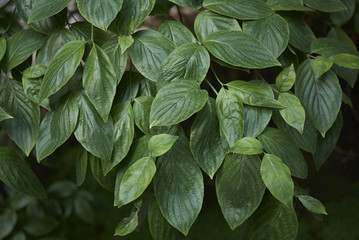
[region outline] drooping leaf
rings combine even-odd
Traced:
[[[304,4],[309,7],[323,12],[335,12],[339,11],[347,9],[346,8],[346,7],[341,0],[303,0]]]
[[[268,16],[272,14],[273,10],[263,1],[259,0],[253,0],[249,1],[245,0],[204,0],[203,5],[206,8],[214,12],[227,16],[235,18],[242,20],[250,20],[260,19]]]
[[[85,41],[71,41],[63,46],[56,54],[52,60],[48,68],[43,80],[40,88],[39,99],[41,101],[60,90],[70,79],[73,75],[77,68],[83,56],[85,49]]]
[[[244,122],[244,109],[243,104],[240,98],[236,94],[229,90],[222,88],[219,93],[216,100],[217,108],[217,113],[220,127],[226,138],[229,144],[229,146],[233,146],[235,142],[236,142],[241,138],[243,134]]]
[[[197,82],[189,80],[178,80],[168,84],[164,87],[160,89],[155,98],[152,104],[150,115],[150,128],[153,126],[168,126],[176,124],[181,122],[187,119],[195,113],[202,109],[206,102],[208,98],[208,92],[204,90],[200,90],[199,85]]]
[[[71,1],[72,0],[54,0],[50,1],[44,0],[35,0],[32,6],[32,9],[30,17],[28,21],[28,23],[32,23],[52,16],[58,13],[64,9]]]
[[[308,171],[306,162],[302,154],[297,146],[292,142],[290,138],[289,138],[277,129],[271,128],[267,128],[258,138],[262,143],[264,148],[268,153],[273,154],[280,158],[289,168],[292,175],[296,177],[305,179],[307,177]]]
[[[255,138],[253,137],[246,137],[239,139],[229,150],[229,152],[246,155],[255,155],[263,153],[263,148],[262,143]]]
[[[5,37],[0,37],[0,59],[1,61],[4,56],[6,52],[7,48],[7,42]]]
[[[137,70],[144,76],[150,80],[155,81],[158,72],[164,59],[170,54],[175,47],[174,43],[165,36],[160,33],[156,31],[150,30],[143,30],[138,32],[133,35],[134,41],[130,49],[130,53],[131,59]]]
[[[318,214],[322,214],[327,215],[327,213],[324,206],[319,200],[308,195],[299,195],[298,198],[306,209],[308,209],[310,212]]]
[[[116,176],[117,175],[113,172],[108,173],[110,174],[104,175],[103,171],[102,164],[104,161],[99,158],[98,158],[91,154],[90,153],[88,159],[90,164],[91,170],[93,175],[96,180],[100,185],[101,186],[109,191],[113,192],[115,188]]]
[[[158,134],[160,135],[155,135],[150,138],[148,145],[148,149],[153,157],[157,157],[162,155],[169,151],[175,142],[177,141],[178,137],[170,134]]]
[[[0,180],[15,190],[33,197],[43,199],[47,197],[47,194],[40,181],[25,162],[23,159],[21,159],[15,150],[5,147],[0,147]]]
[[[207,36],[207,37],[203,44],[215,57],[224,62],[234,66],[246,68],[265,68],[275,66],[279,66],[280,64],[275,58],[268,48],[261,43],[254,37],[248,34],[241,31],[224,30],[222,31],[215,32]]]
[[[280,158],[272,154],[265,154],[262,161],[260,169],[260,173],[264,183],[274,197],[284,204],[289,208],[291,208],[293,204],[294,188],[294,184],[291,177],[291,173],[288,167],[284,164]]]
[[[115,75],[117,79],[117,85],[121,80],[123,75],[126,69],[127,63],[127,53],[123,54],[121,53],[121,49],[117,39],[115,38],[111,38],[102,45],[101,47],[110,59],[111,63],[112,62],[115,73]]]
[[[225,152],[224,151],[225,145],[220,134],[220,128],[219,121],[217,115],[216,103],[214,99],[209,98],[207,102],[201,111],[197,115],[195,120],[191,128],[190,141],[190,145],[191,151],[195,159],[201,168],[212,178],[217,171],[221,165],[225,156]]]
[[[36,155],[38,162],[39,162],[51,154],[67,140],[71,135],[75,129],[77,124],[79,111],[76,95],[71,95],[51,112],[47,112],[40,126],[40,131],[39,140],[36,146]]]
[[[173,50],[170,54],[164,61],[161,67],[158,72],[156,79],[158,85],[158,89],[160,89],[168,83],[178,79],[182,78],[195,81],[201,83],[205,77],[208,71],[210,64],[210,57],[207,51],[204,47],[194,43],[188,43],[176,48],[174,51]]]
[[[226,157],[222,167],[219,171],[216,180],[216,191],[218,200],[225,218],[232,230],[240,225],[256,210],[260,203],[264,194],[265,188],[260,173],[260,160],[258,156],[250,156],[231,154]]]
[[[297,71],[297,78],[295,86],[295,92],[297,97],[298,97],[317,128],[323,136],[333,124],[339,112],[341,104],[342,92],[337,76],[331,71],[329,71],[316,80],[313,73],[312,62],[307,60],[300,64]]]
[[[322,56],[318,56],[314,59],[313,64],[313,72],[315,79],[317,79],[330,70],[334,63],[333,59],[327,58]]]
[[[104,122],[106,122],[109,114],[116,91],[117,82],[118,82],[111,60],[103,50],[95,44],[94,44],[90,53],[86,61],[82,80],[85,91],[90,101],[96,109],[100,115]]]
[[[202,6],[203,0],[169,0],[169,1],[174,3],[180,6],[186,7],[194,9],[200,9]]]
[[[154,178],[154,190],[156,199],[160,209],[165,219],[174,227],[184,234],[187,235],[190,228],[197,217],[201,209],[203,200],[204,190],[202,173],[196,164],[189,149],[188,142],[180,137],[167,153],[159,158],[157,164],[157,172]]]
[[[89,22],[95,26],[106,31],[111,22],[115,19],[123,4],[123,0],[110,0],[106,1],[96,0],[76,0],[79,11],[84,18]]]
[[[237,21],[233,18],[228,17],[221,15],[218,14],[211,11],[205,10],[206,11],[201,11],[196,17],[194,24],[194,30],[199,41],[202,42],[207,38],[207,36],[214,32],[216,32],[222,30],[230,30],[241,31],[241,28]]]
[[[2,122],[8,135],[20,148],[24,153],[28,156],[35,145],[38,138],[39,133],[40,129],[40,110],[37,104],[33,103],[30,99],[28,99],[23,91],[22,87],[18,81],[7,79],[0,84],[0,105],[7,113],[13,117],[12,119],[7,119]]]
[[[294,94],[290,93],[279,93],[278,101],[287,107],[283,109],[278,110],[280,114],[286,122],[291,126],[295,128],[301,133],[303,133],[303,130],[305,122],[305,111],[299,100]]]
[[[76,138],[87,151],[100,158],[104,160],[109,161],[111,158],[114,141],[114,128],[113,121],[111,116],[109,117],[107,122],[105,123],[92,105],[88,98],[82,93],[78,95],[79,109],[79,118],[77,126],[74,133]]]
[[[16,212],[10,209],[6,209],[0,216],[0,239],[3,239],[9,235],[13,230],[16,224],[17,220],[17,216]]]
[[[76,159],[76,185],[78,186],[82,185],[86,177],[88,161],[88,154],[86,150],[82,148],[81,149],[78,153]]]
[[[158,31],[162,34],[168,38],[178,47],[184,44],[189,43],[196,43],[196,40],[190,30],[182,24],[176,21],[164,21],[159,27]]]
[[[346,9],[339,11],[337,11],[330,13],[330,17],[332,21],[336,26],[340,26],[344,24],[350,20],[353,16],[355,12],[356,1],[354,0],[342,0],[341,2],[345,5]]]
[[[282,70],[276,79],[276,85],[279,91],[281,92],[285,92],[289,90],[293,87],[294,84],[296,79],[296,75],[295,71],[294,66],[292,63],[290,66]]]
[[[289,28],[288,24],[281,16],[277,14],[272,15],[265,18],[254,21],[245,21],[243,24],[243,31],[248,33],[253,36],[257,39],[265,46],[270,50],[274,57],[278,57],[286,48],[288,44],[289,40]]]
[[[116,227],[114,236],[125,236],[133,232],[137,227],[139,223],[139,218],[138,214],[140,209],[140,206],[136,206],[137,205],[139,205],[139,203],[135,203],[135,207],[134,208],[131,213],[130,216],[123,219],[118,223]],[[140,202],[141,204],[143,203],[141,202]]]

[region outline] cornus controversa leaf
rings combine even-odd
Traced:
[[[218,14],[208,10],[204,10],[206,11],[201,11],[196,17],[194,24],[194,30],[199,41],[202,42],[212,33],[222,30],[230,30],[241,31],[241,28],[239,24],[236,19],[228,17],[221,15]]]
[[[192,155],[189,149],[188,143],[185,139],[180,138],[167,153],[159,158],[157,162],[157,172],[154,178],[154,190],[156,199],[163,216],[170,224],[184,234],[187,235],[190,228],[200,212],[202,205],[204,193],[203,176]]]
[[[113,192],[115,188],[116,174],[113,172],[108,173],[110,174],[104,175],[102,166],[104,161],[103,161],[99,158],[98,158],[91,154],[89,154],[88,158],[93,176],[99,184],[100,186],[109,191]]]
[[[85,91],[89,99],[98,112],[102,118],[104,122],[106,122],[109,114],[116,91],[117,79],[112,63],[110,59],[107,55],[100,47],[93,43],[93,46],[86,61],[82,80]]]
[[[252,1],[244,0],[204,0],[203,5],[206,8],[214,12],[227,16],[235,18],[242,20],[252,20],[259,19],[272,15],[273,11],[264,1],[258,0],[250,0]]]
[[[196,39],[195,38],[189,29],[183,25],[183,24],[176,21],[164,21],[159,27],[158,31],[162,34],[168,38],[178,47],[184,44],[192,42],[192,43],[196,43]]]
[[[291,173],[288,167],[284,164],[280,158],[274,155],[270,154],[265,154],[262,161],[260,169],[260,173],[264,183],[273,196],[289,208],[293,207],[294,185],[291,177]]]
[[[174,3],[180,6],[186,7],[194,9],[200,9],[202,6],[203,0],[169,0],[169,1]]]
[[[329,71],[316,80],[314,76],[312,65],[312,61],[306,60],[299,65],[297,72],[297,78],[295,86],[295,91],[296,95],[301,101],[308,114],[309,114],[314,123],[314,124],[323,136],[333,124],[337,116],[341,106],[342,92],[337,76],[331,71]]]
[[[288,24],[281,16],[277,14],[272,15],[265,18],[254,21],[245,21],[243,24],[243,31],[248,33],[253,36],[257,39],[271,51],[274,57],[279,57],[286,48],[288,44],[289,40],[289,28]]]
[[[313,64],[313,73],[315,78],[317,79],[323,75],[324,73],[328,72],[333,65],[334,63],[333,59],[324,57],[322,56],[318,56],[314,59]]]
[[[265,192],[265,186],[261,178],[260,169],[261,162],[258,156],[248,156],[235,154],[231,154],[226,156],[224,163],[219,171],[215,181],[217,197],[222,210],[223,215],[231,228],[233,230],[244,222],[248,218],[249,218],[259,205]]]
[[[77,186],[81,186],[83,183],[86,177],[88,161],[88,154],[86,150],[82,148],[81,148],[77,155],[76,160],[76,184]]]
[[[206,102],[208,98],[208,92],[204,90],[201,90],[198,83],[194,81],[188,80],[178,80],[168,84],[159,90],[152,104],[150,115],[150,128],[154,126],[168,126],[176,124],[181,122],[187,119],[197,112],[202,109]]]
[[[319,38],[313,41],[311,45],[311,49],[312,53],[320,54],[321,55],[328,58],[332,57],[339,54],[348,54],[353,55],[358,57],[359,56],[359,52],[354,48],[337,39],[328,37],[326,38]]]
[[[285,92],[290,90],[293,86],[295,82],[296,78],[296,74],[293,63],[290,66],[282,70],[276,79],[276,85],[277,89],[281,92]]]
[[[239,140],[243,136],[244,118],[244,109],[243,104],[240,98],[236,94],[229,90],[222,88],[219,93],[216,100],[217,109],[217,113],[220,127],[226,138],[230,146],[233,146],[235,142]]]
[[[303,1],[301,0],[268,0],[267,3],[273,10],[280,11],[310,11],[311,9],[304,6],[303,5]]]
[[[4,109],[0,107],[0,121],[4,121],[3,120],[14,118],[12,116],[7,113]]]
[[[19,31],[14,34],[9,38],[7,40],[7,51],[5,56],[6,66],[7,70],[9,71],[23,62],[42,46],[45,40],[45,36],[31,29],[27,29],[25,30]]]
[[[267,153],[273,154],[280,158],[289,168],[292,175],[296,177],[304,179],[307,177],[308,171],[306,162],[301,152],[297,146],[292,142],[290,138],[283,134],[280,130],[272,128],[266,128],[263,132],[258,138],[262,144]],[[280,148],[277,146],[281,146]]]
[[[125,205],[133,201],[139,197],[145,190],[151,182],[153,177],[156,172],[156,165],[152,157],[145,157],[138,160],[127,169],[122,178],[120,186],[118,207]]]
[[[339,54],[332,56],[334,63],[341,67],[343,67],[351,69],[359,69],[359,57],[351,54],[343,53],[341,54]]]
[[[274,99],[274,97],[257,84],[254,82],[248,82],[239,80],[237,81],[233,81],[226,84],[231,91],[238,95],[238,96],[243,102],[243,103],[248,105],[260,107],[277,108],[281,109],[286,107],[281,103]]]
[[[82,93],[77,95],[78,99],[79,109],[79,118],[77,126],[74,133],[76,138],[87,151],[100,158],[108,162],[111,158],[114,142],[114,128],[113,121],[111,116],[109,116],[108,120],[105,124],[102,119],[87,97]]]
[[[148,149],[151,154],[153,157],[157,157],[162,155],[169,151],[173,145],[177,140],[180,137],[169,134],[158,134],[160,135],[155,135],[150,138],[148,145]]]
[[[328,215],[323,204],[317,199],[308,195],[298,195],[298,198],[306,209],[311,212],[317,214],[321,214]]]
[[[301,133],[303,133],[304,126],[305,122],[305,111],[300,101],[294,94],[290,93],[279,93],[278,101],[287,107],[283,109],[278,110],[283,119],[291,126],[295,128]]]
[[[343,25],[344,24],[350,20],[353,16],[355,12],[356,7],[355,9],[356,1],[354,0],[343,0],[342,2],[346,7],[347,8],[343,10],[330,13],[330,17],[333,23],[337,26]]]
[[[32,23],[52,16],[58,13],[62,10],[67,7],[67,5],[72,1],[70,0],[54,0],[50,1],[44,0],[35,0],[33,3],[30,17],[28,21],[28,23]]]
[[[139,213],[142,203],[142,201],[135,203],[130,215],[130,216],[123,219],[122,219],[120,223],[118,223],[116,227],[114,236],[125,236],[133,232],[137,227],[139,223]]]
[[[71,135],[75,129],[77,124],[78,119],[79,109],[77,99],[74,95],[70,95],[67,99],[62,102],[51,112],[47,112],[44,118],[41,123],[40,128],[40,132],[38,140],[36,147],[36,156],[39,163],[46,157],[50,155],[68,139]]]
[[[303,0],[304,4],[309,7],[323,12],[335,12],[339,11],[347,9],[346,8],[346,7],[341,0]]]
[[[7,46],[7,42],[5,37],[1,37],[0,40],[0,59],[1,61],[4,56],[6,52]]]
[[[262,203],[256,212],[253,217],[253,221],[255,222],[254,231],[251,236],[250,240],[267,240],[290,239],[295,239],[298,231],[298,222],[297,217],[295,211],[293,207],[288,207],[283,204],[268,194],[263,200]]]
[[[253,137],[246,137],[239,139],[229,150],[229,152],[246,155],[255,155],[263,153],[263,146],[260,141]]]
[[[96,0],[76,0],[79,11],[84,18],[92,24],[97,27],[106,31],[111,22],[115,19],[123,4],[123,0],[110,0],[106,1]]]
[[[54,217],[50,217],[46,216],[44,217],[40,217],[29,219],[24,223],[23,229],[28,233],[34,236],[43,236],[50,233],[60,225],[59,221],[57,221]]]
[[[115,73],[115,75],[117,79],[117,84],[119,84],[126,69],[127,63],[127,57],[128,59],[127,53],[123,54],[121,53],[121,49],[117,39],[115,38],[111,38],[105,42],[101,47],[110,59],[111,63],[112,62]]]
[[[130,48],[134,42],[134,40],[132,36],[130,35],[122,35],[118,37],[118,42],[120,46],[121,52],[121,54],[124,54],[128,48]]]
[[[19,82],[14,80],[6,79],[0,84],[0,105],[7,113],[13,117],[13,119],[7,119],[2,122],[8,135],[20,148],[24,153],[28,156],[35,145],[38,138],[39,133],[40,129],[39,127],[40,123],[40,110],[37,104],[36,104],[27,98]]]
[[[165,59],[172,51],[175,47],[174,43],[169,39],[160,33],[156,31],[150,30],[143,30],[138,32],[133,35],[134,41],[130,49],[130,53],[131,59],[137,70],[145,77],[152,81],[156,81],[156,77],[162,63]]]
[[[47,198],[47,194],[41,183],[36,176],[24,161],[19,156],[13,149],[5,147],[0,147],[0,180],[15,190],[33,197],[43,199]]]
[[[63,46],[56,54],[49,65],[46,73],[43,80],[40,88],[39,99],[41,101],[50,96],[58,91],[68,82],[75,72],[84,54],[86,41],[71,41]]]
[[[265,68],[275,66],[280,66],[280,64],[273,55],[268,48],[261,43],[254,37],[248,34],[241,31],[232,31],[234,30],[226,31],[224,30],[222,31],[215,32],[207,36],[206,40],[203,43],[204,45],[215,57],[224,62],[234,66],[246,68]]]
[[[0,232],[0,239],[3,239],[10,234],[13,230],[16,224],[17,220],[17,215],[15,211],[11,209],[5,209],[0,216],[0,223],[1,227]]]
[[[157,81],[158,89],[160,89],[168,83],[182,78],[195,81],[196,82],[201,83],[205,77],[208,71],[210,64],[210,57],[207,51],[204,47],[194,43],[188,43],[178,47],[172,51],[162,64],[162,65],[157,74],[156,81]]]
[[[201,111],[197,115],[193,124],[191,128],[190,141],[190,145],[191,151],[195,159],[201,168],[212,178],[217,171],[221,165],[225,156],[224,147],[225,149],[225,144],[222,139],[220,132],[220,128],[219,121],[217,115],[216,103],[214,99],[209,98],[207,102]]]

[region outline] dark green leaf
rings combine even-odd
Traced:
[[[308,195],[299,195],[298,198],[306,209],[307,209],[311,212],[318,214],[322,214],[327,215],[327,213],[324,206],[319,200]]]
[[[116,227],[114,236],[125,236],[133,232],[137,227],[139,223],[139,217],[138,215],[139,209],[135,209],[131,212],[130,216],[123,219],[122,219],[120,223],[118,223]]]
[[[156,157],[160,156],[164,154],[171,149],[171,148],[176,141],[177,141],[178,137],[170,134],[158,134],[160,135],[155,135],[150,138],[148,145],[148,149],[151,154],[151,156]]]
[[[343,67],[351,69],[359,69],[359,57],[351,54],[346,53],[342,53],[333,56],[334,63],[341,67]]]
[[[216,179],[216,187],[217,197],[225,218],[232,229],[233,230],[244,222],[255,210],[259,205],[266,190],[260,175],[260,160],[258,156],[249,156],[232,154],[227,156],[220,170]]]
[[[346,8],[346,7],[342,2],[341,0],[303,0],[304,4],[309,7],[323,12],[335,12],[339,11],[347,9]]]
[[[81,149],[78,153],[76,159],[76,182],[77,186],[78,186],[82,185],[86,177],[88,160],[88,154],[86,150],[82,148]]]
[[[35,0],[33,4],[30,19],[29,17],[28,23],[32,23],[52,16],[58,13],[66,7],[71,1],[72,0],[53,0],[49,1],[45,0]]]
[[[0,239],[3,239],[10,234],[13,230],[16,224],[17,220],[17,214],[13,210],[7,209],[0,215]]]
[[[229,152],[246,155],[255,155],[263,153],[263,147],[260,141],[253,137],[246,137],[239,139],[229,150]]]
[[[89,203],[89,202],[81,198],[77,197],[74,200],[74,209],[76,214],[82,221],[86,223],[93,224],[95,223],[95,217],[93,209]]]
[[[44,217],[42,218],[35,218],[27,220],[28,221],[24,224],[23,229],[28,233],[34,236],[43,236],[51,232],[56,229],[59,225],[60,224],[55,218],[49,217]]]
[[[347,8],[341,11],[338,11],[330,13],[330,17],[333,23],[338,26],[342,25],[349,21],[353,16],[355,12],[356,8],[355,9],[356,1],[354,0],[342,0],[342,1],[345,6]]]
[[[192,43],[196,43],[196,40],[190,30],[188,29],[182,24],[176,21],[164,21],[159,27],[158,31],[162,34],[168,38],[178,47],[184,44],[192,42]]]
[[[6,52],[7,48],[7,42],[5,37],[0,37],[0,59],[1,61],[4,56]]]
[[[305,111],[299,100],[294,94],[290,93],[279,93],[278,101],[287,107],[279,110],[279,112],[282,117],[288,124],[296,129],[301,133],[303,133],[303,130],[305,122]]]
[[[127,53],[123,54],[121,53],[121,49],[117,39],[116,38],[112,38],[107,41],[101,46],[102,48],[110,59],[113,65],[113,66],[117,80],[117,84],[119,83],[126,69],[127,63]]]
[[[4,109],[0,107],[0,122],[4,120],[13,118],[12,116],[7,113]]]
[[[102,166],[102,160],[90,154],[89,157],[89,161],[92,173],[97,182],[104,188],[112,192],[114,191],[115,185],[115,180],[116,175],[111,172],[105,176],[103,172],[104,172]]]
[[[303,1],[301,0],[267,0],[267,4],[274,10],[279,11],[310,11],[310,8],[303,6]]]
[[[202,6],[203,0],[169,0],[169,1],[174,3],[180,6],[186,7],[194,9],[200,9]]]
[[[359,52],[356,49],[337,39],[328,37],[326,38],[319,38],[313,41],[311,45],[311,49],[312,53],[320,54],[321,55],[328,58],[338,54],[345,54],[343,53],[359,56]]]

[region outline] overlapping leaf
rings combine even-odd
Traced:
[[[182,6],[195,9],[200,9],[202,6],[203,0],[169,0],[169,1],[174,3],[180,6]]]
[[[196,40],[190,30],[182,24],[176,21],[164,21],[160,26],[158,30],[159,32],[168,38],[173,41],[174,44],[178,47],[184,44],[192,42],[192,43],[196,43]]]
[[[301,133],[303,133],[303,130],[305,122],[305,111],[299,100],[294,94],[288,93],[280,93],[278,99],[279,102],[286,106],[284,109],[280,109],[279,112],[280,114],[287,123],[291,126],[295,128]]]
[[[339,11],[347,9],[346,8],[346,7],[341,0],[303,0],[304,4],[309,7],[323,12],[335,12]]]
[[[33,4],[30,19],[29,17],[28,23],[36,22],[36,21],[44,19],[54,15],[58,13],[66,7],[71,1],[72,0],[54,0],[50,1],[44,0],[35,0]]]

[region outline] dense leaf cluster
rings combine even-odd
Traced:
[[[343,93],[341,83],[354,87],[359,67],[359,53],[350,38],[341,26],[351,20],[355,13],[356,0],[112,0],[60,0],[9,0],[0,10],[0,58],[1,62],[0,107],[1,130],[10,138],[0,148],[0,180],[12,189],[38,199],[45,199],[51,188],[46,191],[24,157],[35,156],[39,165],[67,142],[76,140],[81,146],[76,160],[76,182],[78,187],[85,181],[88,165],[97,181],[104,188],[114,192],[114,206],[119,207],[133,203],[132,213],[118,224],[114,235],[122,236],[132,233],[142,222],[143,215],[148,217],[150,231],[155,240],[184,239],[201,210],[204,196],[204,174],[215,180],[216,194],[225,219],[233,230],[252,217],[257,224],[251,234],[252,239],[295,239],[298,227],[293,201],[294,196],[313,214],[326,214],[324,205],[294,184],[293,177],[307,179],[308,169],[302,150],[312,154],[316,168],[320,168],[335,147],[342,125],[341,106],[343,101],[350,104],[350,99]],[[31,235],[46,235],[58,226],[56,219],[35,216],[35,220],[24,226],[24,231]],[[5,224],[0,231],[0,238],[8,236],[16,223],[16,211],[7,209],[0,217],[0,224]],[[247,72],[250,79],[227,80],[214,70],[219,66],[241,72]],[[84,214],[90,207],[87,198],[80,195],[73,204],[83,221],[90,221]],[[162,20],[158,30],[139,28],[149,15]],[[190,28],[183,24],[180,9],[191,9],[196,18]],[[311,29],[311,21],[322,21],[320,30]],[[36,230],[42,224],[51,226],[43,233]],[[170,15],[177,8],[181,22]],[[23,239],[25,233],[18,233],[17,239]],[[68,188],[76,189],[71,183],[66,183]]]

